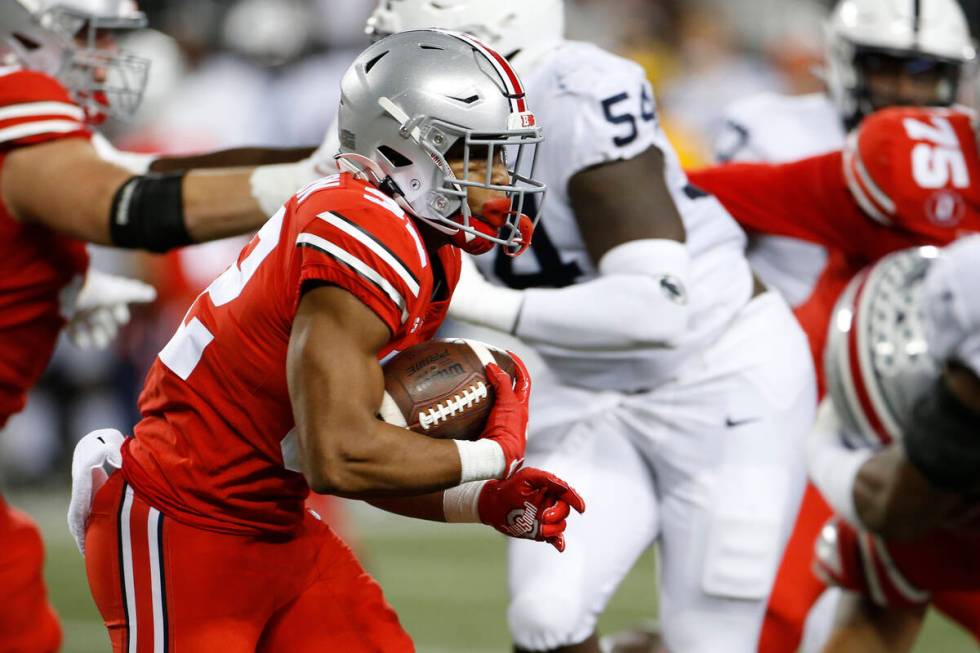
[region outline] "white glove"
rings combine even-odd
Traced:
[[[74,308],[67,327],[67,334],[72,343],[83,349],[97,348],[104,349],[117,335],[120,327],[129,322],[130,318],[129,303],[148,303],[155,300],[156,292],[153,287],[140,281],[108,274],[95,270],[89,270],[84,283],[74,303]]]
[[[121,447],[125,439],[121,433],[114,429],[100,429],[85,435],[77,444],[73,452],[71,498],[67,516],[69,530],[80,552],[84,556],[85,530],[92,504],[93,497],[113,473],[122,467]]]
[[[450,317],[459,320],[513,334],[524,298],[524,292],[492,284],[482,275],[469,255],[462,254],[462,264],[460,278],[452,296],[449,312]]]

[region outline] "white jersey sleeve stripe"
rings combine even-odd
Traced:
[[[891,585],[906,601],[916,604],[928,603],[930,597],[930,593],[915,586],[905,577],[893,560],[884,541],[879,536],[874,536],[873,540],[877,555],[881,561]]]
[[[313,247],[350,268],[383,291],[395,304],[401,310],[401,323],[404,324],[408,317],[407,305],[403,296],[391,283],[365,262],[335,244],[317,235],[308,233],[299,233],[296,242],[298,246],[308,246]]]
[[[891,220],[877,207],[873,201],[867,194],[861,185],[855,167],[855,156],[850,150],[845,150],[843,158],[843,167],[847,185],[852,195],[859,205],[862,210],[870,217],[881,224],[888,226],[892,224]]]
[[[85,125],[81,122],[62,120],[49,120],[45,121],[29,122],[2,129],[0,129],[0,143],[4,143],[22,138],[49,133],[66,133],[85,129]]]
[[[402,261],[383,244],[372,235],[342,216],[331,212],[320,213],[317,217],[340,230],[355,239],[369,249],[401,278],[414,297],[418,297],[420,290],[420,283]]]
[[[84,121],[85,117],[83,110],[75,104],[49,101],[16,104],[0,108],[0,121],[37,116],[64,116],[79,121]]]

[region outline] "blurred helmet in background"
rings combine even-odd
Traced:
[[[366,31],[373,38],[379,38],[402,31],[430,28],[450,29],[468,33],[503,55],[520,68],[530,67],[540,54],[552,48],[562,40],[564,31],[564,0],[445,0],[438,2],[427,0],[382,0],[368,21]]]
[[[222,44],[229,50],[247,58],[262,66],[271,67],[291,62],[300,56],[312,43],[315,23],[311,7],[300,0],[238,0],[231,7],[223,19],[221,30]]]
[[[536,147],[542,134],[526,104],[520,80],[502,57],[465,34],[433,30],[400,32],[376,42],[359,55],[342,80],[338,122],[341,164],[365,175],[394,198],[402,208],[445,234],[452,235],[457,245],[477,254],[498,243],[514,254],[530,243],[530,233],[520,219],[526,194],[543,194],[544,186],[532,179]],[[469,189],[477,187],[505,194],[509,201],[503,223],[490,230],[472,219],[467,199]],[[491,180],[491,169],[504,156],[510,175],[507,181]],[[486,177],[471,180],[469,172],[476,162],[486,162]],[[466,174],[458,178],[449,165],[449,159],[466,162]]]
[[[59,79],[85,111],[89,121],[98,122],[108,116],[129,117],[139,105],[146,85],[150,61],[115,48],[111,41],[114,33],[142,28],[146,25],[146,19],[133,0],[4,0],[0,5],[0,60],[7,65],[20,65],[28,69],[46,73]]]
[[[900,439],[910,423],[913,406],[928,390],[941,373],[942,364],[929,349],[924,319],[923,288],[927,273],[939,254],[935,247],[919,247],[905,250],[889,255],[854,278],[837,302],[830,324],[824,362],[828,388],[836,409],[846,427],[845,435],[855,447],[878,447]]]
[[[827,80],[830,92],[847,126],[853,128],[865,115],[887,106],[902,105],[949,106],[956,101],[964,66],[975,59],[975,51],[965,16],[956,0],[840,0],[827,26]]]

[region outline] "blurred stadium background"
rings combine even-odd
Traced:
[[[108,134],[121,149],[177,153],[217,149],[244,144],[282,146],[318,144],[336,109],[339,77],[365,42],[363,24],[375,0],[142,0],[153,29],[134,36],[125,46],[154,59],[146,102],[133,122],[106,125]],[[84,568],[65,527],[70,456],[75,441],[91,429],[112,426],[128,432],[135,420],[135,400],[150,361],[168,339],[193,297],[237,255],[243,241],[235,238],[156,258],[93,248],[94,267],[145,278],[159,289],[160,301],[141,312],[110,351],[91,354],[62,345],[27,408],[0,433],[0,484],[13,504],[30,512],[42,524],[48,543],[48,582],[53,601],[66,622],[66,653],[108,650],[107,639],[84,580]],[[803,93],[821,90],[822,28],[830,0],[569,0],[568,30],[570,37],[593,41],[642,62],[654,84],[665,125],[686,166],[704,163],[727,103],[764,91]],[[367,566],[376,574],[422,652],[503,651],[509,648],[505,624],[506,582],[503,540],[487,528],[434,525],[389,516],[358,504],[341,520]],[[602,623],[604,632],[651,618],[655,613],[653,557],[644,557],[617,595]],[[933,614],[917,650],[922,653],[957,653],[978,650],[970,639]],[[980,0],[962,0],[976,35],[980,26]]]

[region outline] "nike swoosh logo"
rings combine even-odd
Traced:
[[[760,418],[750,418],[738,420],[735,420],[728,416],[725,421],[726,427],[732,428],[740,426],[754,422],[759,421]]]

